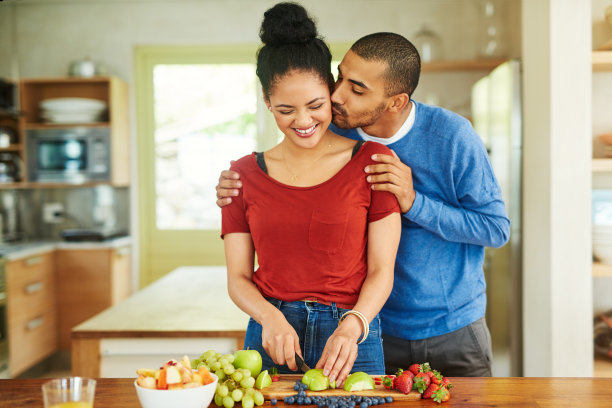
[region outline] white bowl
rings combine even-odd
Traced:
[[[211,376],[215,379],[212,383],[198,387],[174,390],[161,390],[144,388],[139,386],[136,379],[134,383],[140,403],[143,408],[167,408],[171,407],[184,408],[207,408],[213,399],[218,381],[218,377],[211,373]]]
[[[95,99],[89,98],[66,97],[64,98],[55,98],[42,100],[39,105],[42,109],[58,111],[77,111],[85,109],[86,110],[104,110],[107,106],[106,102]]]

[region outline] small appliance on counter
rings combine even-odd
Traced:
[[[117,229],[91,228],[84,229],[66,229],[61,232],[62,240],[70,242],[98,242],[120,237],[127,236],[127,232],[125,230]]]

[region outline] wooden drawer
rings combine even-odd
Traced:
[[[55,351],[58,346],[56,300],[56,285],[53,252],[48,252],[12,261],[6,263],[7,314],[7,323],[9,346],[10,375],[14,377]]]
[[[9,341],[9,357],[10,373],[11,377],[16,376],[54,352],[57,348],[58,343],[56,314],[54,310],[49,310],[29,318],[23,318],[13,321],[9,321],[8,327]]]
[[[55,310],[56,298],[56,286],[52,253],[45,253],[6,263],[7,304],[7,315],[9,323],[16,320],[29,319],[47,310]]]

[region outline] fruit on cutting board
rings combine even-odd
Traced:
[[[368,374],[364,372],[354,372],[348,376],[344,384],[344,390],[350,392],[356,391],[371,390],[375,388],[375,383],[372,377]]]
[[[331,382],[328,377],[323,374],[323,369],[311,369],[306,372],[302,378],[302,383],[306,385],[310,391],[320,391],[325,390],[331,388],[335,388],[335,381]]]
[[[409,366],[408,370],[399,369],[394,379],[393,378],[391,388],[408,395],[411,390],[415,390],[421,393],[422,399],[431,399],[436,402],[441,403],[450,400],[450,389],[453,387],[448,378],[444,377],[441,372],[432,369],[429,363],[413,364]]]
[[[272,382],[271,376],[269,375],[268,370],[265,370],[258,374],[256,381],[255,382],[255,388],[260,389],[260,390],[269,386]]]

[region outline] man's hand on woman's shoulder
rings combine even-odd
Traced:
[[[217,199],[216,204],[220,207],[230,204],[232,201],[231,197],[239,195],[239,190],[242,186],[240,179],[239,173],[229,170],[225,170],[220,173],[219,181],[216,187],[216,191]]]
[[[369,175],[367,179],[372,185],[372,190],[388,191],[395,195],[398,201],[402,213],[408,212],[411,208],[414,202],[416,194],[413,185],[412,172],[410,167],[402,163],[393,150],[393,156],[384,154],[376,154],[372,156],[373,160],[380,164],[366,166],[365,170]]]

